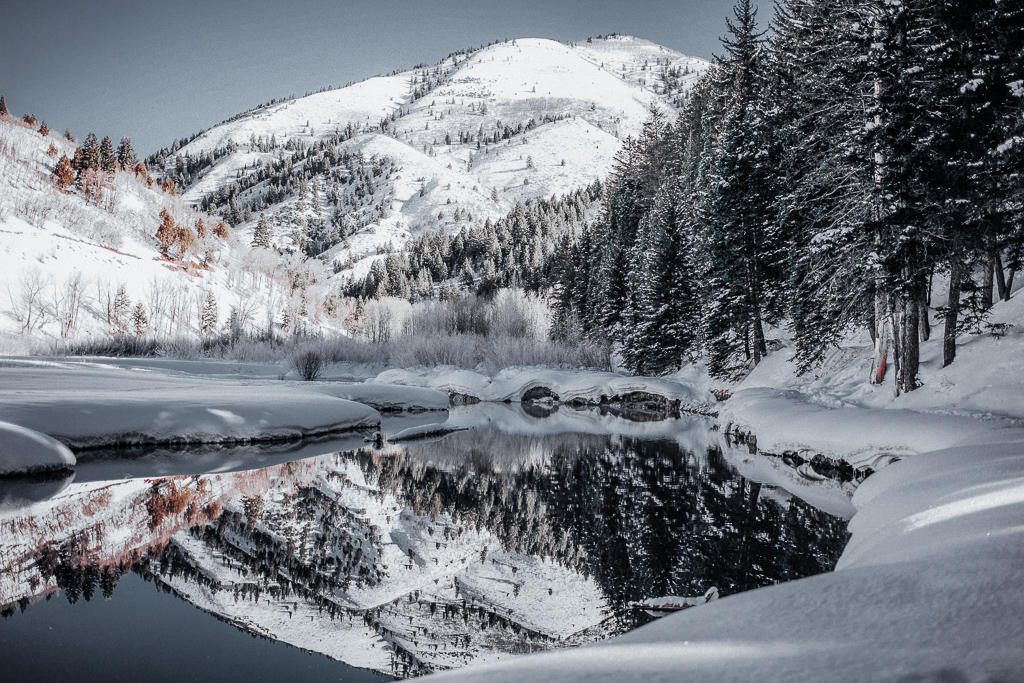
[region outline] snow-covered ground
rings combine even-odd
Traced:
[[[277,253],[249,247],[249,240],[230,233],[226,240],[213,234],[217,220],[190,207],[181,196],[168,194],[129,172],[120,172],[107,179],[98,196],[89,199],[73,187],[64,192],[54,187],[49,177],[61,155],[73,156],[76,145],[56,135],[45,136],[4,116],[0,120],[0,352],[38,350],[58,341],[101,337],[114,333],[197,338],[204,310],[210,324],[207,334],[222,332],[233,309],[238,323],[249,331],[274,325],[287,310],[292,317],[305,305],[310,329],[336,328],[340,325],[323,308],[328,270],[318,261],[301,262],[295,257],[280,265]],[[192,229],[198,238],[193,252],[175,261],[162,256],[155,236],[165,209],[178,225]],[[307,283],[299,302],[291,285],[293,276],[304,272]],[[198,221],[203,220],[207,237],[198,235]],[[48,155],[50,144],[57,152]]]
[[[348,429],[378,426],[381,416],[371,407],[310,390],[294,382],[227,380],[175,376],[117,368],[40,361],[19,363],[7,362],[0,371],[0,419],[46,434],[72,447],[83,448],[118,445],[181,443],[224,443],[292,439]]]
[[[752,480],[779,485],[838,515],[850,516],[852,537],[834,572],[739,594],[670,617],[603,643],[445,674],[438,680],[669,681],[684,679],[727,681],[1024,681],[1024,592],[1020,588],[1024,575],[1024,384],[1024,300],[1018,295],[995,306],[991,319],[997,332],[961,337],[955,364],[941,369],[941,337],[922,344],[921,389],[896,397],[891,386],[866,384],[872,349],[866,340],[850,337],[815,374],[797,378],[786,343],[731,389],[732,397],[720,405],[719,428],[756,437],[757,451],[780,454],[790,450],[807,458],[817,453],[861,467],[880,468],[855,489],[852,510],[838,494],[852,485],[801,486],[798,471],[743,448],[726,449],[726,457]]]
[[[414,387],[426,387],[479,400],[496,402],[519,401],[531,391],[547,390],[554,395],[552,399],[565,403],[578,402],[592,404],[640,392],[679,402],[679,408],[694,412],[709,412],[715,398],[703,388],[664,378],[634,377],[618,373],[540,368],[511,368],[490,376],[473,371],[447,367],[406,370],[395,369],[384,371],[369,382]],[[544,394],[536,393],[535,398],[541,398]]]
[[[789,347],[771,354],[732,390],[732,398],[721,405],[719,423],[756,436],[759,450],[776,454],[789,450],[812,454],[817,453],[875,469],[896,458],[960,445],[1024,441],[1024,298],[1019,293],[1008,301],[995,304],[990,319],[1000,333],[960,336],[955,363],[942,369],[942,339],[938,329],[930,341],[921,343],[920,389],[896,397],[891,381],[878,385],[867,384],[872,350],[866,333],[848,339],[816,373],[796,377]]]

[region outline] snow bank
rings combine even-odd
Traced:
[[[331,382],[321,381],[308,384],[305,388],[317,393],[353,401],[367,405],[381,411],[391,412],[404,411],[417,412],[446,410],[449,406],[449,395],[439,390],[408,386],[391,386],[379,384]]]
[[[929,451],[975,443],[1024,441],[1024,429],[1009,420],[993,419],[984,420],[958,416],[923,413],[902,409],[860,408],[855,407],[829,408],[812,402],[807,394],[793,390],[778,390],[766,388],[752,388],[736,392],[720,411],[719,422],[724,428],[756,435],[758,451],[780,454],[787,450],[820,453],[831,458],[845,460],[856,468],[867,466],[876,469],[898,458]]]
[[[1001,445],[947,450],[896,463],[868,479],[854,498],[861,508],[850,525],[854,535],[835,572],[739,594],[664,619],[604,643],[444,674],[438,680],[601,682],[704,680],[727,681],[945,681],[1020,680],[1024,657],[1024,622],[1019,618],[1024,608],[1024,546],[1020,521],[1024,516],[1024,445]]]
[[[222,443],[282,440],[378,425],[381,419],[377,411],[361,404],[313,392],[293,383],[229,381],[194,377],[172,377],[155,373],[49,363],[30,367],[0,367],[0,419],[45,433],[74,448],[87,448],[116,445],[175,443]]]
[[[638,392],[650,394],[672,401],[678,401],[680,409],[696,412],[708,412],[713,398],[704,392],[682,383],[669,379],[626,376],[614,373],[544,368],[519,368],[504,370],[494,377],[467,370],[440,367],[409,370],[388,370],[367,382],[379,384],[426,387],[483,401],[521,401],[529,392],[538,397],[549,391],[555,399],[564,403],[578,402],[596,404]]]
[[[395,433],[388,436],[388,441],[392,443],[419,440],[444,436],[455,432],[468,430],[470,427],[459,427],[450,425],[446,423],[434,423],[408,428]]]
[[[792,348],[787,346],[769,355],[733,391],[733,398],[721,405],[720,420],[723,427],[731,423],[742,432],[755,434],[759,450],[776,453],[805,450],[845,460],[856,466],[876,467],[896,457],[971,444],[1014,442],[1024,440],[1024,384],[1024,296],[1017,295],[1007,302],[998,302],[991,311],[991,322],[999,334],[961,335],[954,364],[942,368],[942,335],[921,344],[920,389],[897,396],[892,386],[892,370],[883,385],[867,384],[873,349],[864,331],[847,337],[814,373],[796,376]]]
[[[75,465],[76,459],[74,455],[65,445],[46,435],[18,425],[0,421],[0,475],[35,473],[69,468]]]

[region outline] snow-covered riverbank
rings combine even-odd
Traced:
[[[101,446],[180,443],[226,443],[283,440],[379,425],[380,416],[376,409],[292,382],[228,380],[170,375],[150,371],[56,362],[22,363],[7,362],[0,370],[0,420],[43,433],[73,448],[92,448]]]

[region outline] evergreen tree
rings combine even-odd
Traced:
[[[138,160],[128,137],[122,137],[117,150],[116,157],[120,169],[125,170],[131,170],[138,164]]]
[[[117,169],[117,159],[111,141],[108,136],[105,136],[100,144],[99,155],[99,168],[106,173],[113,174]]]
[[[139,301],[132,310],[131,319],[131,324],[134,331],[137,336],[143,336],[148,331],[149,325],[148,317],[143,303]]]
[[[251,245],[253,247],[268,249],[272,247],[272,229],[264,214],[261,212],[258,224],[254,232],[253,239]]]
[[[78,166],[75,170],[79,174],[88,169],[99,170],[101,167],[101,157],[99,141],[94,133],[89,133],[81,147],[82,155]]]
[[[7,117],[9,115],[4,98],[1,94],[0,96],[0,116]]]
[[[709,370],[714,375],[728,374],[739,351],[756,365],[767,352],[763,326],[766,322],[775,322],[782,314],[784,273],[785,235],[779,231],[772,207],[776,158],[772,131],[766,126],[763,42],[756,24],[756,10],[749,0],[740,0],[733,9],[735,21],[727,19],[727,36],[722,40],[725,54],[712,71],[711,89],[721,113],[710,118],[715,140],[702,177],[701,233],[701,264],[707,288],[703,319],[703,332]]]
[[[207,291],[202,308],[200,319],[200,331],[203,336],[212,335],[216,330],[218,322],[218,310],[217,303],[212,291]]]

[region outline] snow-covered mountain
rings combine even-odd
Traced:
[[[160,155],[165,174],[187,188],[183,198],[192,205],[212,206],[245,233],[254,229],[261,211],[274,223],[275,242],[281,246],[310,244],[303,234],[316,234],[306,253],[326,253],[328,259],[342,265],[358,263],[355,274],[365,273],[378,251],[442,227],[451,233],[508,214],[518,202],[563,195],[607,176],[625,137],[638,135],[653,108],[671,117],[684,94],[709,64],[637,37],[611,36],[568,44],[539,39],[511,40],[451,55],[436,65],[374,78],[346,87],[262,106],[212,128]]]
[[[450,234],[508,215],[520,202],[570,193],[607,176],[624,138],[638,133],[652,108],[669,115],[707,63],[640,39],[616,36],[567,45],[547,40],[513,40],[451,55],[437,64],[291,100],[275,102],[238,115],[159,156],[163,169],[150,165],[151,178],[128,169],[97,176],[97,187],[56,187],[52,176],[61,157],[74,158],[78,144],[11,116],[0,117],[0,334],[57,339],[100,333],[135,332],[175,336],[236,329],[265,330],[279,326],[345,327],[352,303],[338,296],[338,278],[365,274],[382,251],[443,227]],[[162,251],[157,235],[164,210],[193,241]],[[278,245],[305,253],[284,254],[249,246],[262,211]],[[158,181],[173,177],[183,193],[162,190]],[[206,215],[205,208],[230,222],[229,238],[219,218]]]

